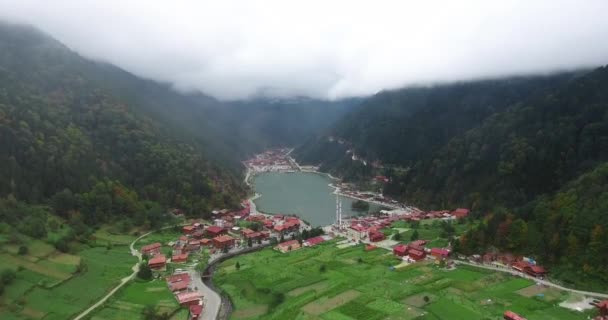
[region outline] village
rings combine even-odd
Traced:
[[[379,194],[355,191],[353,185],[337,182],[335,186],[336,204],[335,224],[314,228],[297,216],[286,214],[265,214],[258,211],[252,198],[243,201],[239,210],[220,209],[212,211],[212,221],[190,221],[180,229],[181,235],[164,243],[156,242],[141,247],[141,253],[156,278],[163,279],[179,304],[189,310],[189,319],[214,319],[220,307],[218,301],[212,301],[213,292],[201,281],[203,266],[227,256],[233,256],[252,248],[272,247],[275,251],[286,254],[306,248],[311,248],[332,240],[338,249],[363,245],[367,252],[382,250],[394,257],[395,262],[390,268],[397,269],[420,263],[436,265],[446,270],[454,270],[463,265],[473,266],[505,272],[521,278],[530,279],[545,286],[553,284],[546,280],[548,270],[536,262],[534,258],[503,252],[484,252],[467,256],[453,254],[450,239],[458,234],[437,237],[437,230],[443,228],[462,229],[472,212],[466,208],[458,208],[451,210],[424,211],[383,197]],[[266,171],[293,172],[303,169],[289,156],[291,149],[279,149],[264,152],[245,162],[248,175]],[[342,213],[341,197],[349,197],[381,205],[385,208],[368,215],[343,218]],[[589,298],[588,303],[599,309],[602,316],[606,315],[608,302]],[[523,316],[511,310],[504,310],[504,319],[511,320],[527,319]],[[374,178],[374,183],[387,183],[389,178],[380,176]],[[173,214],[180,215],[180,210],[173,210]]]
[[[312,228],[297,216],[280,214],[272,215],[263,214],[252,208],[252,201],[247,200],[242,202],[242,209],[234,211],[226,210],[217,210],[213,212],[214,220],[208,222],[196,221],[183,226],[181,230],[182,235],[166,243],[153,243],[141,247],[141,253],[148,258],[147,263],[157,278],[164,278],[170,291],[181,306],[188,308],[190,319],[204,319],[201,315],[206,312],[206,296],[199,286],[205,286],[195,278],[201,278],[200,270],[193,270],[196,263],[205,259],[212,260],[227,254],[236,253],[243,249],[258,246],[272,246],[275,251],[287,254],[304,248],[313,247],[333,239],[339,249],[363,244],[366,251],[385,250],[393,255],[396,261],[393,268],[399,268],[422,262],[435,264],[447,270],[456,269],[461,264],[485,266],[502,269],[520,277],[542,281],[548,274],[547,270],[532,258],[505,253],[494,252],[482,253],[470,256],[453,255],[449,242],[440,242],[422,238],[409,241],[398,238],[396,231],[404,229],[395,226],[438,223],[438,222],[455,223],[469,216],[470,210],[465,208],[426,212],[416,209],[383,210],[380,214],[342,220],[340,209],[337,210],[335,224],[321,228]],[[505,310],[504,318],[514,320],[525,319],[525,315],[519,315],[510,310]],[[171,256],[163,254],[162,247],[170,247]],[[601,309],[606,302],[595,303]]]

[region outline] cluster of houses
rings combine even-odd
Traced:
[[[169,276],[165,279],[169,288],[174,294],[179,304],[183,307],[189,308],[190,316],[190,320],[198,320],[203,312],[203,298],[199,291],[192,289],[192,279],[188,273],[180,273]]]
[[[403,216],[402,220],[407,221],[418,221],[428,219],[445,219],[445,220],[466,218],[470,214],[470,210],[466,208],[459,208],[452,211],[447,210],[431,211],[425,212],[418,209],[414,209],[409,215]]]
[[[247,160],[243,162],[246,167],[256,172],[277,171],[290,171],[296,169],[291,162],[288,157],[289,149],[278,149],[274,150],[269,150],[264,152],[260,154],[255,155],[254,158]]]
[[[391,224],[397,221],[418,221],[426,219],[458,219],[467,217],[471,213],[469,209],[460,208],[453,211],[435,211],[423,212],[417,209],[407,212],[390,213],[388,212],[379,216],[369,216],[351,219],[350,224],[346,229],[347,236],[354,239],[361,240],[368,239],[372,242],[377,242],[385,240],[385,236],[380,230],[391,226]]]
[[[501,267],[508,267],[516,271],[538,278],[544,278],[548,272],[545,268],[537,264],[536,261],[530,258],[521,256],[516,256],[510,253],[488,253],[481,255],[472,255],[469,259],[477,263],[492,264]]]
[[[308,239],[304,240],[301,242],[298,240],[289,240],[278,244],[275,248],[277,250],[284,253],[300,249],[303,247],[313,247],[332,238],[329,236],[318,236]]]
[[[451,252],[447,249],[441,248],[426,248],[427,240],[416,240],[406,244],[400,244],[393,247],[393,254],[398,257],[399,257],[408,262],[417,262],[429,258],[440,260],[447,259]]]

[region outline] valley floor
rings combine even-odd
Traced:
[[[462,319],[501,319],[504,310],[512,310],[530,319],[585,319],[587,314],[559,307],[558,303],[573,298],[568,293],[538,285],[532,281],[507,274],[460,265],[454,271],[440,268],[432,262],[403,265],[389,252],[380,248],[368,251],[361,245],[338,249],[334,241],[311,248],[307,248],[283,254],[269,249],[232,259],[223,263],[214,277],[215,283],[231,297],[235,308],[232,318],[237,319]]]

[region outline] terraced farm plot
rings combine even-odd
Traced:
[[[154,280],[146,282],[136,280],[131,282],[124,287],[104,305],[104,307],[94,313],[91,320],[109,320],[132,319],[141,319],[143,310],[145,306],[150,305],[157,307],[159,312],[163,313],[172,314],[180,311],[180,307],[175,298],[163,280]]]
[[[339,249],[333,242],[284,254],[269,249],[231,259],[221,264],[214,278],[215,284],[231,296],[235,308],[232,319],[292,319],[357,320],[446,319],[500,319],[504,310],[514,310],[530,320],[541,319],[571,320],[585,318],[582,314],[556,306],[554,300],[522,295],[520,291],[532,285],[531,281],[491,271],[463,266],[451,271],[440,269],[432,263],[417,263],[395,270],[389,268],[401,262],[384,249],[365,251],[361,245]],[[241,270],[233,270],[237,260],[241,266]]]
[[[65,255],[53,252],[35,263],[28,261],[19,256],[15,256],[5,253],[2,258],[8,258],[11,263],[22,266],[23,270],[17,272],[17,280],[6,288],[6,293],[2,297],[2,301],[6,303],[19,302],[12,310],[6,310],[4,306],[0,306],[0,313],[10,314],[14,318],[68,319],[91,304],[104,294],[117,281],[131,272],[130,268],[135,262],[126,247],[117,247],[110,250],[103,248],[87,248],[80,252],[80,256]],[[80,274],[71,274],[75,269],[76,263],[80,264],[80,259],[84,259],[87,268]],[[10,317],[2,317],[2,319],[10,319]]]

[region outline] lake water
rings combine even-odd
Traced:
[[[256,175],[253,179],[253,185],[256,192],[263,195],[254,201],[259,211],[272,214],[295,214],[315,226],[331,225],[335,221],[336,203],[336,196],[332,193],[333,189],[328,186],[331,182],[330,178],[320,174],[300,172],[288,173],[269,172]],[[351,210],[351,204],[355,200],[341,196],[343,217],[357,214]],[[371,204],[369,210],[377,210],[378,206]]]

